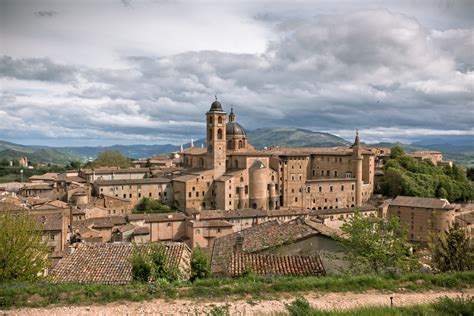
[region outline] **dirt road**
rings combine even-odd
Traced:
[[[215,306],[222,306],[228,304],[231,315],[257,315],[268,314],[285,310],[285,303],[291,302],[295,297],[291,293],[279,300],[262,300],[258,301],[246,300],[213,301],[191,300],[176,300],[172,301],[158,300],[139,302],[130,302],[116,303],[100,306],[79,306],[44,308],[24,308],[0,312],[0,314],[13,315],[126,315],[206,315]],[[312,306],[325,310],[346,309],[374,305],[390,305],[390,296],[393,296],[394,306],[404,306],[430,303],[441,297],[455,297],[464,294],[464,296],[474,296],[474,289],[467,289],[464,293],[453,291],[443,291],[412,293],[382,293],[378,292],[356,293],[308,293],[303,296],[309,301]]]

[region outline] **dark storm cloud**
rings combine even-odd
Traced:
[[[119,69],[72,67],[56,64],[48,59],[15,59],[5,56],[0,59],[0,75],[7,78],[72,83],[72,88],[57,95],[46,90],[31,97],[15,94],[16,87],[11,88],[10,97],[0,108],[0,117],[13,117],[9,127],[0,132],[9,135],[25,126],[45,137],[115,139],[142,141],[158,141],[169,139],[179,142],[204,134],[204,115],[216,93],[227,111],[234,106],[238,121],[248,128],[267,126],[294,126],[323,131],[374,129],[374,135],[403,135],[413,133],[472,133],[472,121],[474,105],[472,97],[472,29],[462,29],[438,31],[424,27],[415,18],[385,10],[366,10],[347,14],[320,16],[297,20],[275,26],[281,33],[262,54],[248,54],[230,53],[212,50],[196,51],[158,57],[136,55],[125,58],[127,64]],[[270,19],[270,15],[259,19]]]
[[[0,77],[13,78],[23,80],[29,80],[48,81],[65,83],[69,83],[76,80],[76,69],[71,66],[57,64],[46,58],[22,58],[16,59],[9,56],[2,56],[0,59]]]

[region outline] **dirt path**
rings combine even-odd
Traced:
[[[259,301],[245,300],[214,301],[190,300],[177,300],[173,301],[157,300],[142,302],[114,303],[108,305],[87,307],[83,306],[44,308],[24,308],[7,311],[2,315],[123,315],[205,315],[215,306],[221,306],[228,304],[231,315],[257,315],[268,314],[285,310],[285,303],[291,302],[295,296],[289,294],[281,300],[263,300]],[[400,306],[426,304],[444,296],[453,297],[460,296],[462,292],[450,291],[438,291],[434,292],[406,293],[382,293],[378,292],[356,293],[308,293],[304,296],[312,306],[325,310],[346,309],[375,305],[390,305],[390,296],[394,297],[394,306]],[[465,296],[474,296],[474,288],[463,291]]]

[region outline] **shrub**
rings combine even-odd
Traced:
[[[204,279],[209,277],[211,273],[211,269],[208,257],[207,256],[201,249],[198,245],[193,251],[191,259],[191,276],[190,280],[193,282],[197,279]]]
[[[287,310],[290,316],[300,316],[307,315],[311,314],[312,310],[312,309],[309,303],[306,299],[302,297],[298,297],[298,298],[293,301],[293,302],[289,304],[285,304]]]
[[[437,311],[444,314],[449,315],[469,316],[474,315],[474,297],[465,298],[463,297],[457,297],[452,299],[447,297],[441,299],[432,306]]]
[[[150,265],[146,262],[142,255],[138,254],[135,254],[132,258],[131,260],[132,264],[132,272],[133,280],[135,280],[141,282],[148,282],[151,274],[151,269]]]

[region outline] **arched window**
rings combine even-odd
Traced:
[[[235,168],[238,168],[238,162],[237,158],[234,162],[235,166]]]
[[[209,140],[212,140],[212,135],[213,131],[211,127],[209,130],[209,132],[208,136]]]
[[[218,124],[222,124],[222,118],[220,115],[218,118]]]
[[[222,129],[218,129],[217,136],[220,141],[223,137],[223,134]]]
[[[228,149],[232,149],[232,141],[229,140],[228,143]]]
[[[213,119],[211,115],[209,118],[209,123],[212,124],[213,123]]]
[[[242,140],[239,140],[238,147],[239,149],[243,148],[243,144]]]
[[[307,192],[310,193],[311,189],[310,191],[310,187],[307,187]]]

